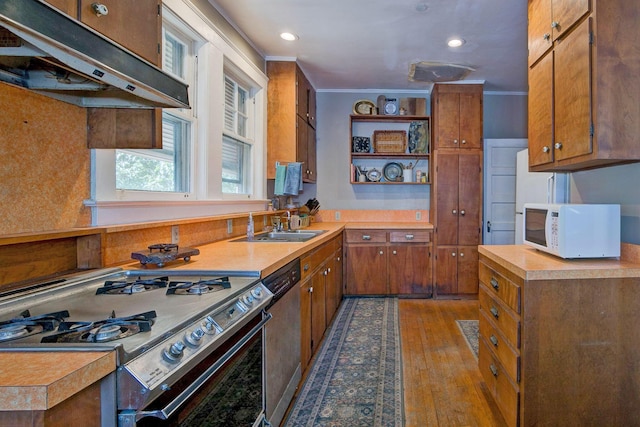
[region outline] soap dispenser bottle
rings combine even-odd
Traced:
[[[252,213],[249,213],[249,217],[247,225],[247,236],[248,240],[252,240],[254,237],[254,224],[252,216]]]

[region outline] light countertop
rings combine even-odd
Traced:
[[[625,278],[640,277],[640,263],[622,260],[615,258],[591,259],[573,259],[569,260],[539,251],[526,245],[480,245],[479,254],[493,261],[526,280],[585,279],[606,277],[613,278]]]

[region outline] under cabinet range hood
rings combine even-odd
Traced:
[[[38,0],[0,0],[0,81],[20,86],[62,101],[85,107],[126,108],[189,108],[187,85],[80,22]]]

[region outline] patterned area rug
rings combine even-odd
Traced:
[[[475,320],[456,320],[457,324],[461,331],[469,347],[473,353],[476,359],[478,359],[478,345],[479,321]]]
[[[327,426],[336,427],[381,426],[390,427],[403,425],[402,370],[397,298],[346,298],[343,303],[333,324],[327,334],[316,359],[285,424],[286,427],[310,427]]]

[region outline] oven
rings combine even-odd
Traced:
[[[258,273],[231,272],[141,270],[104,269],[96,272],[63,278],[0,296],[0,351],[50,351],[76,349],[80,351],[101,349],[117,351],[115,379],[114,395],[106,393],[102,395],[103,411],[103,424],[124,427],[154,425],[165,426],[257,426],[265,424],[265,326],[272,316],[264,310],[274,296],[260,281]],[[104,413],[111,407],[113,414]]]

